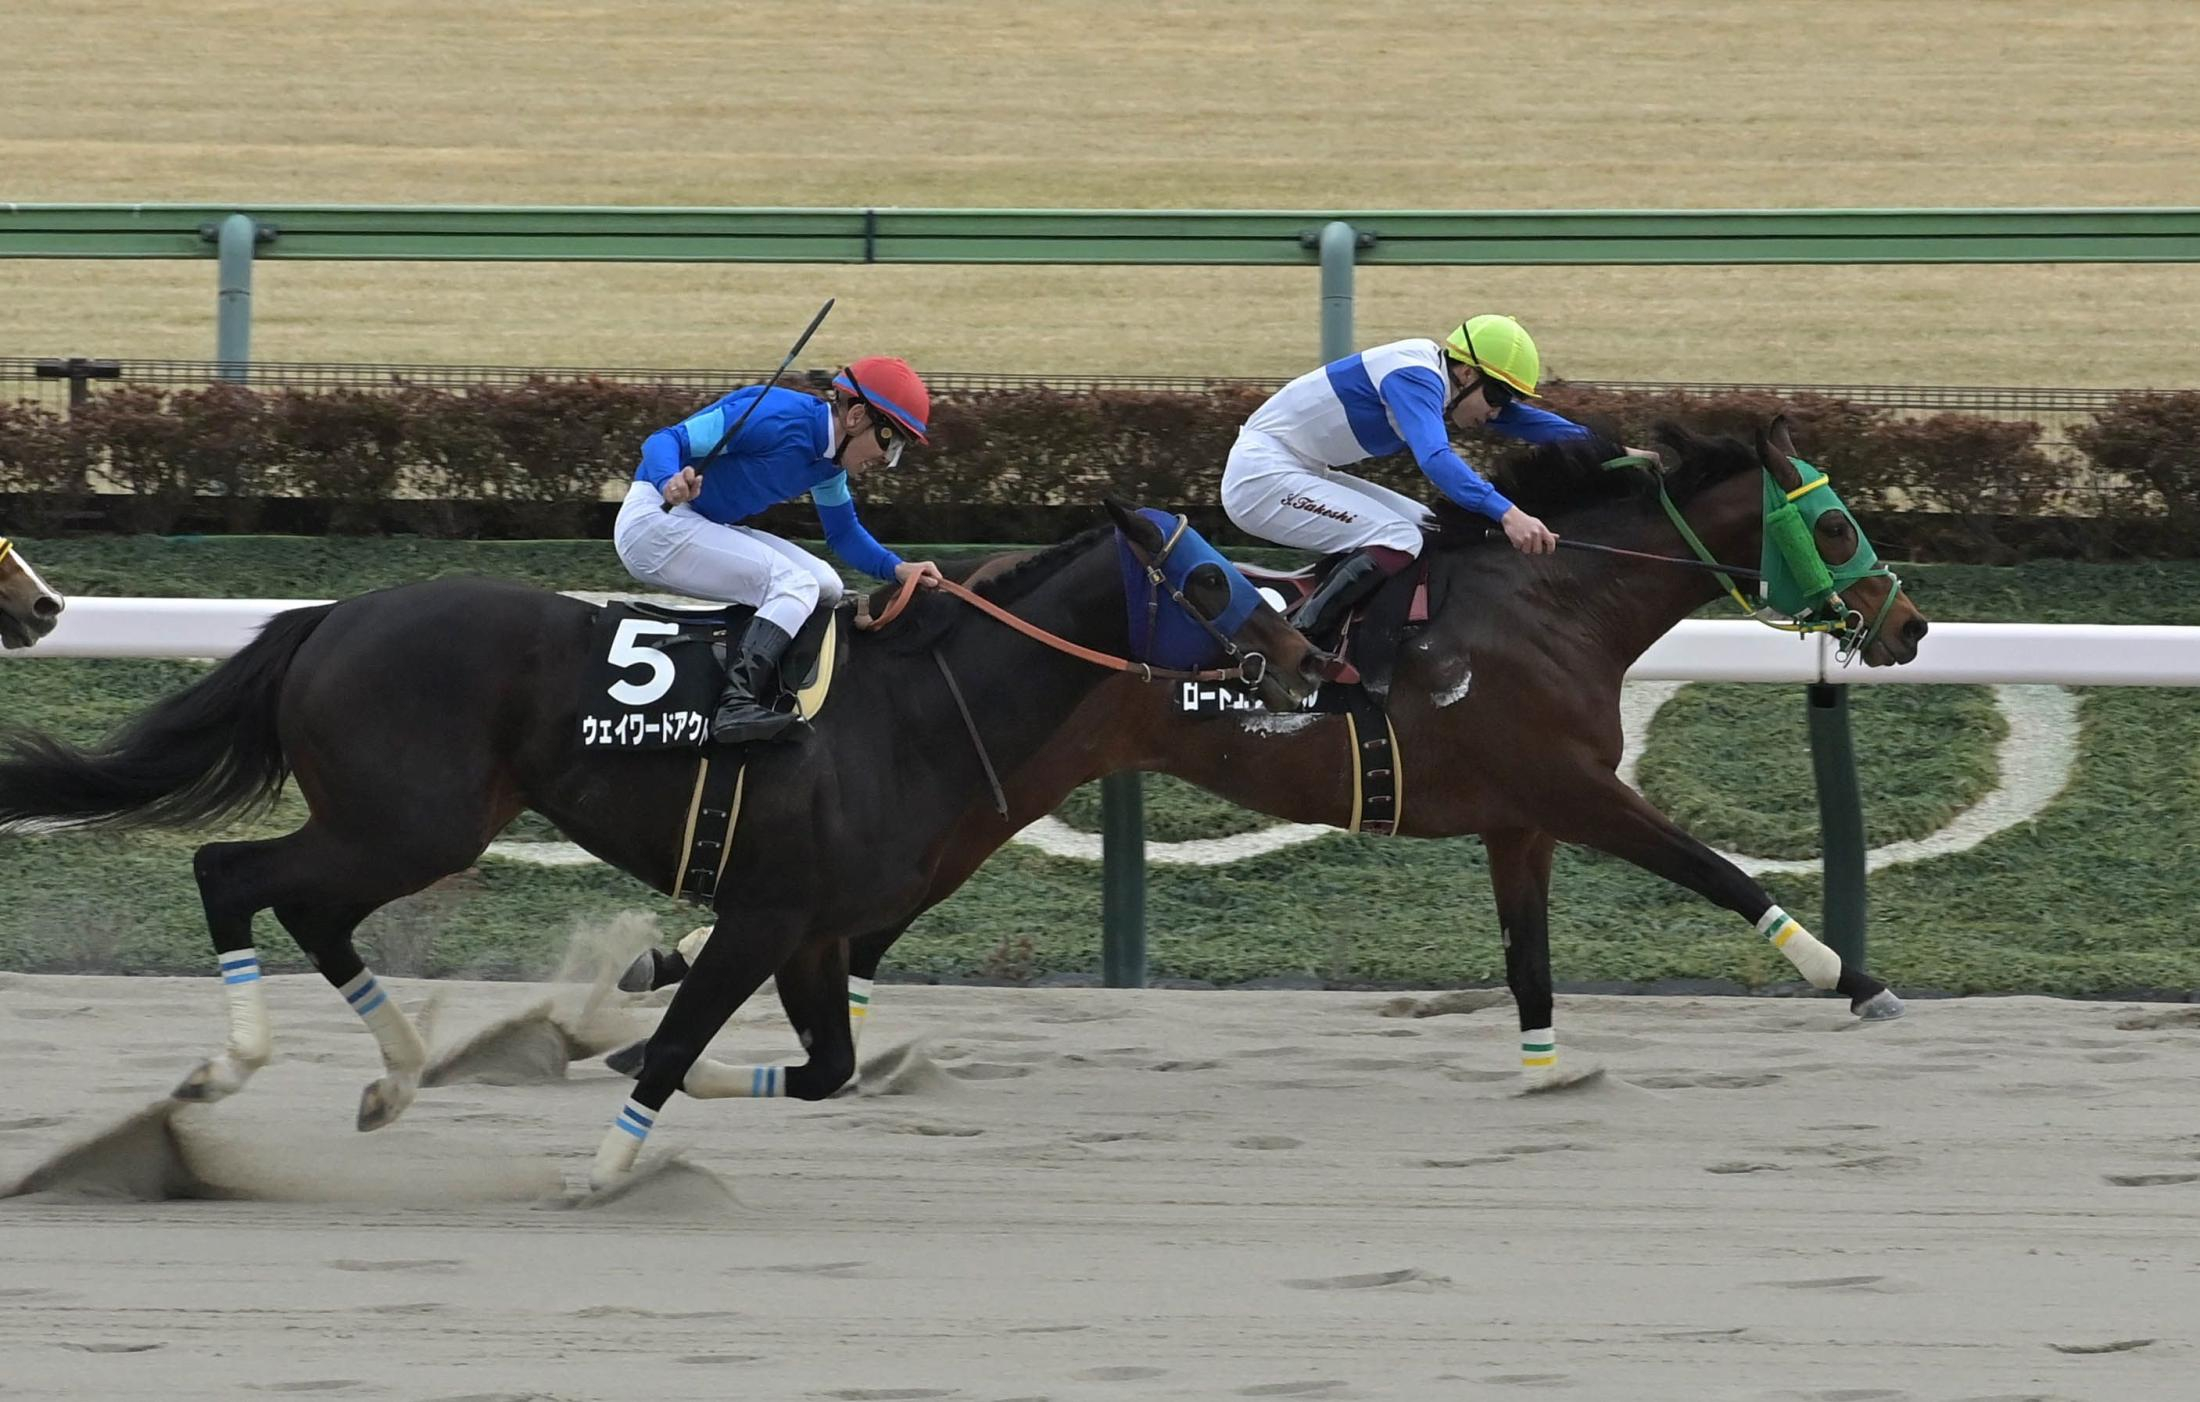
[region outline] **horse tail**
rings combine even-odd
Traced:
[[[85,750],[35,731],[16,730],[0,737],[0,828],[26,821],[73,827],[195,827],[274,800],[290,770],[275,725],[278,699],[295,654],[336,606],[331,604],[282,612],[269,621],[253,641],[195,684],[152,705],[96,747]]]

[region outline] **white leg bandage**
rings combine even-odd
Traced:
[[[1555,1072],[1558,1062],[1555,1031],[1550,1028],[1523,1030],[1521,1060],[1523,1073],[1531,1077],[1543,1077]]]
[[[225,1049],[204,1063],[179,1086],[175,1094],[184,1099],[216,1100],[236,1092],[271,1056],[271,1036],[265,1000],[264,984],[256,950],[249,947],[218,955],[229,1026]]]
[[[654,1125],[656,1113],[630,1098],[618,1113],[603,1139],[593,1162],[590,1176],[592,1185],[598,1188],[610,1186],[631,1172],[643,1144]]]
[[[401,1079],[416,1081],[427,1060],[424,1042],[412,1024],[369,969],[364,969],[339,990],[376,1038],[387,1070]]]
[[[872,980],[851,976],[847,979],[850,1029],[852,1043],[858,1043],[867,1020],[874,987]]]
[[[1775,904],[1768,909],[1757,923],[1757,929],[1776,949],[1780,950],[1814,988],[1831,989],[1838,983],[1842,968],[1840,957]]]
[[[779,1065],[739,1066],[698,1058],[682,1081],[682,1088],[688,1095],[700,1099],[731,1098],[777,1098],[785,1095],[785,1074],[788,1068]]]
[[[714,927],[708,924],[697,927],[679,941],[676,946],[677,953],[692,967],[710,936]]]

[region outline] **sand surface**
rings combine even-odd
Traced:
[[[0,1186],[32,1174],[59,1189],[0,1201],[0,1397],[229,1398],[274,1394],[423,1398],[1391,1398],[1960,1399],[2193,1397],[2200,1336],[2200,1008],[2005,1000],[1919,1003],[1901,1024],[1855,1029],[1838,1004],[1815,1001],[1565,998],[1557,1022],[1568,1058],[1605,1074],[1561,1093],[1518,1097],[1510,1003],[1435,1017],[1385,1016],[1385,995],[883,988],[864,1045],[864,1091],[826,1103],[672,1101],[643,1161],[681,1160],[612,1202],[567,1207],[625,1084],[540,1020],[468,1059],[476,1080],[427,1088],[400,1124],[368,1136],[351,1129],[359,1089],[379,1068],[357,1021],[317,978],[270,979],[278,1057],[242,1095],[216,1106],[148,1110],[94,1153],[55,1155],[153,1105],[221,1036],[216,981],[0,975]],[[394,982],[409,1007],[437,994],[439,1048],[560,995],[545,985]],[[794,1045],[768,995],[719,1040],[727,1060],[787,1059]],[[649,1023],[649,1000],[620,1000],[591,1038]]]

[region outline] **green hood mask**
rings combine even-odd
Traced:
[[[1898,575],[1881,563],[1873,547],[1822,471],[1802,459],[1789,457],[1803,484],[1790,493],[1768,471],[1760,470],[1763,483],[1762,604],[1753,604],[1725,572],[1715,576],[1744,612],[1768,626],[1801,634],[1828,633],[1834,636],[1843,665],[1875,640],[1903,589]],[[1814,527],[1829,510],[1848,516],[1859,545],[1850,560],[1830,567],[1817,548]],[[1888,580],[1886,598],[1869,623],[1842,598],[1842,592],[1867,577]],[[1659,480],[1659,500],[1670,520],[1700,560],[1715,567],[1721,565],[1694,532]],[[1655,471],[1653,463],[1629,455],[1604,464],[1607,468],[1640,467]]]
[[[1792,458],[1805,483],[1792,494],[1783,490],[1769,473],[1764,474],[1764,524],[1761,563],[1765,601],[1775,610],[1792,619],[1805,620],[1823,609],[1834,595],[1865,578],[1892,575],[1880,566],[1876,552],[1822,472],[1806,462]],[[1849,516],[1859,544],[1852,558],[1837,567],[1829,566],[1817,549],[1814,532],[1818,519],[1830,510]]]

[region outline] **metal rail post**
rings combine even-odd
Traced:
[[[1854,754],[1846,685],[1814,684],[1808,687],[1809,740],[1820,812],[1823,861],[1823,916],[1825,941],[1851,969],[1866,968],[1866,919],[1865,842],[1860,787]]]
[[[1352,224],[1339,220],[1327,223],[1318,234],[1321,299],[1321,355],[1325,364],[1352,354],[1354,335],[1354,282],[1358,235]]]
[[[262,231],[250,216],[233,212],[220,221],[212,235],[217,245],[218,261],[217,339],[216,359],[222,363],[216,373],[223,380],[243,381],[248,377],[247,366],[250,359],[252,276],[255,247]]]
[[[1142,774],[1135,771],[1110,775],[1101,780],[1103,855],[1103,979],[1106,987],[1143,988],[1146,980],[1145,869]]]

